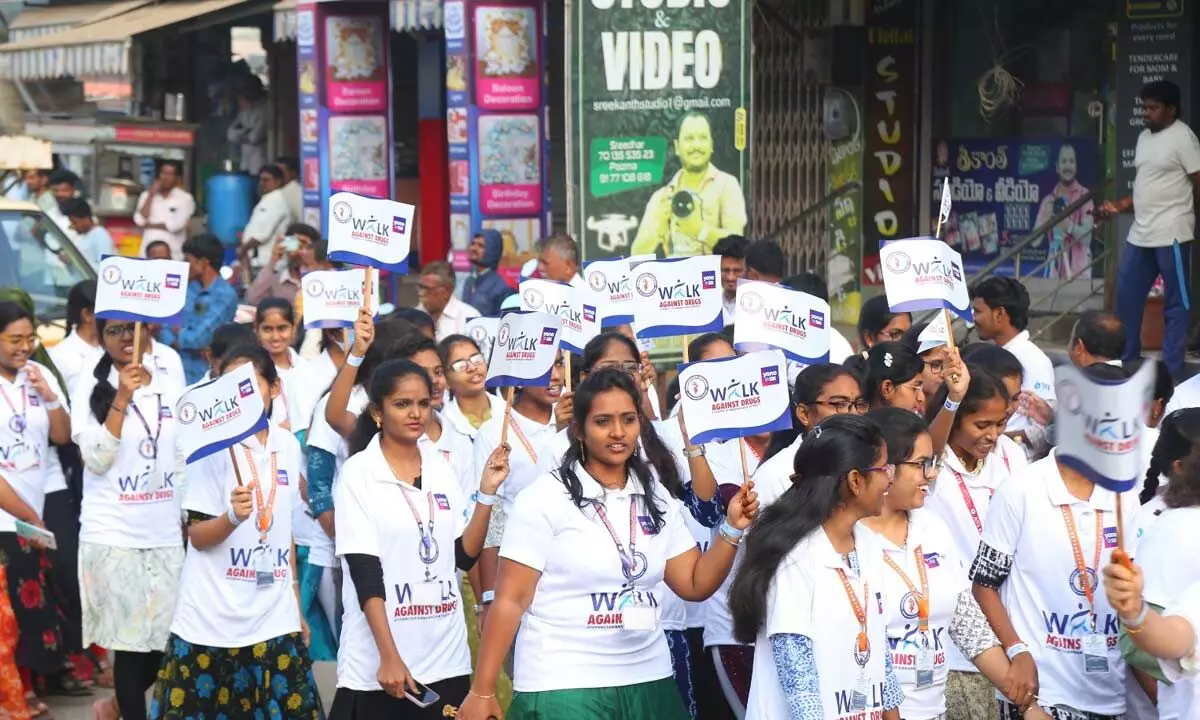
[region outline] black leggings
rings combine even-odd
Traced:
[[[155,682],[164,656],[162,652],[149,652],[145,653],[124,651],[114,651],[113,674],[115,695],[122,718],[147,718],[146,693]]]

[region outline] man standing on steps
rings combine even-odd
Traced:
[[[1185,348],[1191,304],[1187,274],[1195,228],[1195,197],[1200,181],[1200,142],[1189,126],[1180,119],[1180,89],[1171,81],[1157,81],[1145,85],[1140,92],[1145,128],[1138,137],[1134,160],[1136,172],[1132,196],[1104,203],[1098,212],[1102,219],[1124,212],[1133,211],[1134,221],[1120,254],[1116,293],[1116,311],[1124,325],[1126,338],[1124,360],[1140,357],[1142,322],[1147,295],[1159,274],[1163,277],[1165,329],[1163,360],[1176,380],[1180,380],[1185,364]]]

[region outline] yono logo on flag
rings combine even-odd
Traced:
[[[541,337],[541,344],[546,345],[553,345],[558,331],[554,328],[547,327],[543,329]]]
[[[548,386],[558,353],[559,317],[545,312],[512,312],[504,315],[500,320],[488,368],[487,387],[526,386]]]
[[[192,388],[181,397],[176,407],[176,413],[183,431],[176,436],[188,463],[224,449],[267,427],[264,401],[256,384],[254,365],[247,363],[226,374]]]
[[[829,311],[828,303],[814,296],[772,283],[742,280],[738,284],[735,298],[734,347],[740,351],[775,349],[782,350],[790,360],[809,365],[828,362],[830,335],[826,322]]]
[[[243,381],[238,385],[239,394],[243,399],[253,394],[254,390],[252,381],[248,379]]]
[[[894,312],[911,312],[924,310],[947,309],[969,321],[973,318],[960,254],[942,241],[930,238],[910,238],[886,243],[880,250],[881,267],[889,308]]]
[[[680,367],[680,378],[682,410],[692,441],[697,444],[730,439],[791,427],[791,412],[789,392],[783,374],[785,359],[783,353],[776,350],[747,353],[737,357],[692,363]]]
[[[331,211],[328,234],[328,255],[330,260],[374,267],[398,273],[407,273],[411,241],[411,226],[416,207],[388,199],[376,199],[344,191],[333,194],[329,200]]]
[[[182,279],[188,275],[188,263],[171,260],[151,260],[111,255],[103,258],[100,263],[95,306],[96,317],[108,320],[128,320],[172,325],[180,321],[186,300],[186,284]]]
[[[638,338],[664,337],[718,331],[723,325],[723,305],[721,288],[716,280],[719,274],[720,256],[705,255],[643,262],[633,268],[635,293],[640,297],[633,305],[634,321]]]

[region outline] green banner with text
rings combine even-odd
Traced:
[[[572,185],[574,190],[571,224],[585,259],[656,253],[661,256],[687,256],[710,253],[718,240],[730,234],[745,234],[748,217],[751,67],[749,3],[726,0],[574,0],[571,20],[572,74],[568,95],[571,108]]]

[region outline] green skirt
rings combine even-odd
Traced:
[[[580,720],[691,720],[673,680],[669,678],[633,685],[604,688],[559,690],[516,693],[506,716],[506,720],[560,720],[566,718]]]

